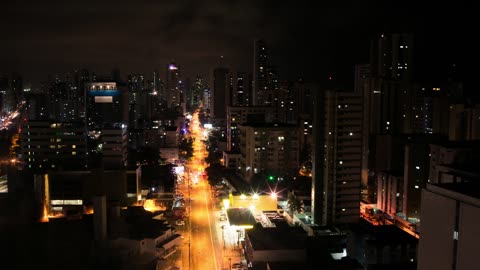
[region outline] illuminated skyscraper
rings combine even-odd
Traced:
[[[167,104],[168,108],[179,108],[183,100],[183,84],[180,73],[180,68],[173,62],[167,66],[167,72],[165,97]]]

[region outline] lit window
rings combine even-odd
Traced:
[[[415,167],[417,168],[415,169],[420,170],[420,167],[418,166]]]
[[[413,186],[416,188],[414,189],[419,189],[419,186],[417,185]]]
[[[343,161],[339,161],[339,164],[343,164]]]

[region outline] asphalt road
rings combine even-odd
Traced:
[[[193,158],[185,165],[186,180],[181,188],[183,193],[187,199],[187,208],[188,216],[184,230],[184,244],[182,248],[182,261],[183,269],[214,270],[221,269],[222,260],[221,245],[221,239],[219,239],[215,229],[215,222],[208,182],[202,173],[205,167],[205,162],[206,152],[205,147],[201,141],[202,129],[198,120],[198,116],[196,113],[192,119],[189,130],[191,135],[195,139],[193,147],[194,149]],[[187,189],[190,185],[190,190]]]

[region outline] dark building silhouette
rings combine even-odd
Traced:
[[[277,75],[275,71],[270,62],[268,49],[264,41],[260,39],[254,41],[253,59],[253,89],[252,104],[258,106],[271,106],[274,100],[278,93],[278,80]]]
[[[229,70],[224,67],[219,67],[214,69],[213,74],[213,94],[212,92],[213,104],[212,115],[218,119],[226,119],[226,110],[227,106],[231,104],[231,96],[229,78]]]

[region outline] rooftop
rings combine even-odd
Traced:
[[[307,235],[305,231],[300,227],[286,227],[264,228],[261,226],[255,226],[252,230],[246,231],[246,232],[254,250],[275,250],[302,249],[306,249],[306,241]]]
[[[228,208],[227,211],[228,218],[230,225],[241,226],[253,226],[256,222],[256,221],[249,208]]]

